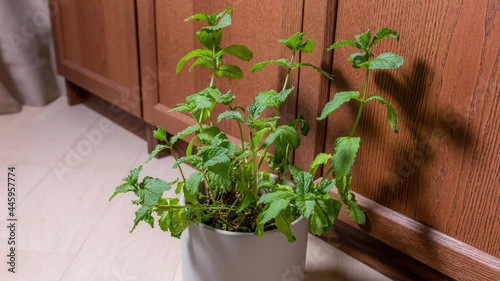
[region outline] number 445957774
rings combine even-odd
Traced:
[[[15,194],[16,190],[16,180],[15,167],[10,167],[8,168],[7,187],[7,196],[8,216],[12,218],[16,217],[15,216],[16,204],[16,198]]]

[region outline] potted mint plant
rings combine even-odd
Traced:
[[[251,72],[260,71],[268,65],[278,65],[285,68],[287,73],[282,88],[265,90],[257,94],[251,104],[246,108],[235,104],[235,97],[228,93],[222,94],[217,87],[218,78],[242,79],[242,71],[238,66],[225,64],[224,57],[230,55],[245,61],[252,60],[253,54],[247,47],[240,45],[221,46],[222,31],[231,24],[231,9],[209,15],[200,13],[186,18],[207,23],[196,35],[202,47],[186,54],[179,62],[176,71],[180,71],[188,61],[193,61],[191,67],[204,67],[211,70],[211,79],[208,87],[190,96],[173,110],[191,115],[198,124],[186,128],[170,138],[162,127],[155,130],[154,135],[160,142],[148,158],[147,163],[162,150],[170,149],[175,160],[174,168],[179,169],[181,178],[173,183],[147,176],[140,179],[142,165],[132,170],[109,200],[120,193],[133,192],[139,197],[133,203],[138,205],[133,229],[142,220],[153,227],[156,221],[160,228],[175,237],[182,237],[183,251],[182,255],[183,277],[185,281],[230,280],[283,280],[285,273],[297,268],[304,269],[308,231],[318,235],[330,230],[344,202],[351,217],[359,224],[365,223],[365,214],[358,205],[350,188],[351,178],[350,171],[360,145],[360,138],[354,135],[366,102],[376,100],[386,105],[391,129],[396,130],[396,115],[394,109],[381,96],[369,95],[368,81],[371,70],[396,68],[403,64],[403,58],[392,53],[385,53],[375,57],[370,48],[386,37],[400,38],[394,29],[382,28],[372,37],[370,31],[356,37],[356,40],[342,40],[330,46],[329,50],[342,46],[350,46],[362,50],[348,57],[355,68],[363,68],[366,72],[364,92],[350,91],[337,93],[325,107],[319,119],[325,119],[344,103],[355,100],[361,104],[350,135],[336,139],[334,154],[319,153],[306,172],[292,165],[290,158],[291,151],[300,147],[301,135],[306,136],[309,128],[307,123],[300,115],[288,124],[280,124],[280,107],[295,88],[288,83],[291,72],[300,67],[312,68],[331,80],[331,75],[313,64],[294,62],[299,52],[310,53],[314,48],[313,39],[304,40],[304,32],[278,41],[290,50],[290,57],[257,63],[251,68]],[[233,143],[216,124],[227,119],[232,120],[239,127],[240,141]],[[176,155],[173,147],[181,138],[189,143],[184,155]],[[176,194],[183,194],[181,199],[163,197],[164,192],[175,187]],[[215,117],[212,110],[220,103],[228,110]],[[190,175],[184,173],[181,166],[186,163],[198,170]],[[318,169],[328,165],[325,177],[318,179],[314,178]],[[331,198],[330,192],[336,186],[341,202]],[[267,108],[273,115],[263,115]],[[264,160],[269,168],[264,168]],[[304,279],[299,273],[297,278]]]

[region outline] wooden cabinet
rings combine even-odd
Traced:
[[[136,33],[136,25],[135,2],[131,0],[79,0],[65,1],[51,0],[52,24],[56,50],[58,72],[68,80],[68,91],[70,95],[78,91],[78,87],[95,94],[137,116],[141,116],[141,105],[137,40]]]
[[[405,57],[405,65],[397,71],[381,71],[371,76],[371,92],[382,95],[396,107],[399,119],[399,134],[392,133],[388,127],[384,110],[374,110],[380,104],[368,103],[358,134],[362,137],[361,147],[353,172],[355,178],[353,186],[369,216],[370,224],[361,230],[390,246],[456,279],[465,280],[488,278],[500,273],[500,183],[499,134],[500,21],[498,0],[468,1],[449,0],[445,1],[375,0],[364,1],[330,0],[304,1],[297,0],[264,2],[238,1],[162,1],[146,0],[126,1],[75,1],[60,5],[53,18],[59,70],[68,80],[128,110],[153,125],[160,125],[172,134],[196,122],[185,114],[166,112],[189,96],[209,85],[209,75],[200,68],[175,74],[175,67],[179,59],[189,51],[200,46],[193,33],[202,26],[194,22],[185,23],[184,19],[193,13],[220,11],[230,5],[234,7],[233,24],[225,32],[222,45],[245,44],[254,52],[254,59],[249,63],[237,61],[247,79],[241,80],[217,80],[216,85],[223,91],[231,90],[239,104],[247,105],[260,90],[279,89],[286,74],[275,66],[255,74],[247,71],[255,62],[288,56],[288,51],[276,41],[301,30],[316,41],[316,51],[311,54],[302,54],[299,61],[314,63],[335,74],[335,80],[330,82],[311,69],[296,71],[290,82],[297,89],[282,110],[285,121],[302,113],[311,124],[310,136],[304,139],[300,150],[295,151],[295,164],[303,168],[321,151],[332,152],[335,138],[348,132],[358,110],[354,103],[337,112],[325,122],[315,121],[325,103],[339,90],[360,90],[363,73],[352,69],[346,58],[351,50],[343,48],[327,53],[325,47],[340,39],[350,39],[369,28],[373,31],[385,25],[401,32],[401,43],[386,39],[374,52],[391,50]],[[223,129],[235,138],[239,135],[232,123],[223,123]],[[341,220],[350,222],[343,212]]]
[[[147,92],[144,101],[144,117],[147,122],[162,125],[170,133],[174,134],[189,124],[195,124],[194,120],[182,113],[167,113],[168,110],[185,101],[186,97],[207,87],[211,81],[209,71],[195,68],[192,72],[188,71],[189,64],[178,74],[174,73],[177,63],[186,53],[201,46],[194,35],[196,30],[201,28],[201,23],[184,22],[185,17],[198,12],[210,13],[225,10],[227,3],[198,2],[139,1],[139,21],[147,23],[140,29],[141,42],[149,42],[140,46],[145,53],[157,55],[141,62],[143,69],[154,68],[157,74],[157,87]],[[303,5],[302,1],[293,1],[256,4],[251,2],[239,1],[232,14],[233,20],[232,26],[224,30],[222,45],[235,44],[244,44],[255,53],[252,62],[241,62],[227,56],[227,62],[237,64],[243,70],[244,80],[216,79],[215,84],[225,94],[229,89],[236,98],[235,103],[247,106],[259,91],[281,88],[285,74],[276,66],[257,73],[250,73],[249,68],[256,62],[271,59],[276,59],[289,56],[289,52],[276,41],[281,38],[286,38],[301,29],[301,20]],[[284,107],[285,121],[295,118],[297,107],[295,94]],[[225,122],[221,125],[225,132],[236,138],[239,133],[233,122]],[[291,79],[292,84],[297,84],[298,71]],[[215,111],[217,115],[226,109],[217,107]],[[155,17],[151,19],[153,9]]]
[[[375,51],[393,50],[405,58],[405,65],[397,71],[375,73],[371,80],[371,92],[383,95],[397,108],[400,132],[396,135],[389,130],[384,110],[374,110],[379,104],[367,104],[359,134],[362,138],[361,148],[354,169],[353,190],[427,227],[422,231],[415,230],[415,235],[426,235],[425,229],[434,229],[445,235],[440,243],[450,248],[458,247],[454,238],[476,248],[478,255],[500,257],[500,127],[499,117],[500,47],[500,21],[498,1],[385,1],[339,1],[335,35],[336,40],[352,38],[369,28],[375,30],[381,26],[389,26],[401,32],[401,43],[389,39]],[[332,83],[330,96],[339,91],[351,89],[362,90],[363,71],[353,70],[347,60],[350,49],[337,49],[334,54],[333,64],[337,79]],[[333,141],[337,136],[349,133],[351,123],[343,120],[354,120],[358,108],[353,104],[329,119],[326,140],[326,151],[333,151]],[[452,268],[453,259],[445,253],[429,246],[428,250],[435,265]],[[461,280],[480,268],[456,264],[454,277]],[[398,231],[386,227],[385,235],[396,236]],[[491,267],[500,265],[497,258],[489,261]]]

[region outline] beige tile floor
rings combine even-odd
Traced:
[[[20,114],[0,115],[0,189],[0,281],[181,281],[180,241],[158,230],[142,224],[131,235],[129,231],[134,217],[135,208],[126,196],[107,202],[110,195],[130,169],[143,162],[147,156],[145,141],[120,127],[83,105],[69,107],[63,97],[45,107],[40,108],[25,106]],[[346,280],[389,280],[384,276],[315,237],[310,235],[307,260],[307,281]],[[7,206],[6,202],[7,168],[10,164],[16,166],[17,188],[17,266],[15,275],[7,272],[6,256],[7,250]],[[144,169],[151,175],[172,179],[178,177],[177,172],[171,169],[172,159],[168,157],[154,160]]]

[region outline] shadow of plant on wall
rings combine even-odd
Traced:
[[[434,71],[423,60],[417,59],[414,63],[411,71],[408,75],[404,75],[402,79],[397,79],[393,74],[386,72],[375,73],[375,83],[379,89],[391,95],[398,107],[398,113],[405,121],[405,128],[410,136],[410,142],[401,143],[393,149],[392,155],[397,156],[391,159],[391,166],[388,171],[389,178],[385,181],[379,198],[372,198],[383,205],[388,198],[393,199],[416,198],[423,193],[431,193],[435,189],[427,184],[424,173],[426,167],[432,168],[432,162],[441,156],[443,147],[450,146],[457,148],[464,146],[465,150],[475,138],[467,132],[467,122],[459,113],[466,103],[471,101],[464,100],[458,101],[454,104],[444,105],[439,101],[442,97],[430,91],[430,87],[434,80],[440,78],[435,76]],[[424,219],[432,219],[433,213],[421,214],[426,212],[425,208],[421,209],[415,203],[413,215],[418,215]],[[394,196],[394,192],[406,196],[398,198]],[[429,187],[433,190],[423,190]]]

